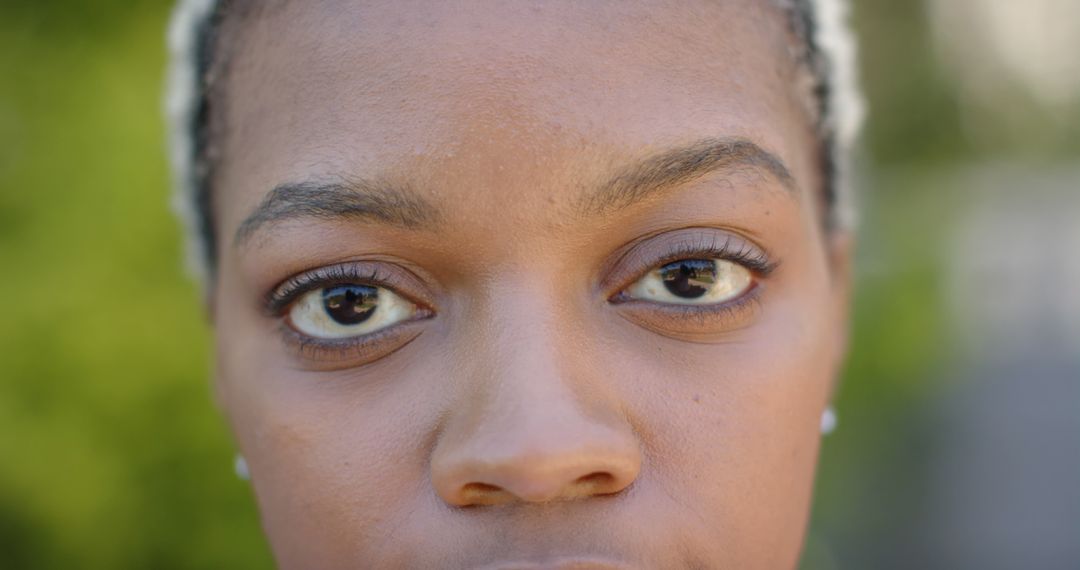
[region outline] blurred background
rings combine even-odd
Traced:
[[[803,569],[1080,569],[1080,0],[855,0],[855,21],[863,46],[860,65],[872,113],[861,155],[862,230],[852,355],[838,399],[839,429],[825,443]],[[164,60],[163,32],[170,4],[167,0],[5,0],[0,12],[0,297],[11,301],[0,314],[0,568],[268,568],[272,565],[247,485],[233,477],[231,442],[209,395],[210,339],[195,290],[182,274],[179,229],[170,215],[160,99]]]

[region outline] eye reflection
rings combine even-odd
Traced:
[[[688,259],[672,262],[651,271],[627,289],[627,293],[630,298],[668,304],[699,305],[719,304],[739,297],[747,291],[752,284],[751,271],[739,264],[721,259]]]
[[[386,288],[360,284],[344,284],[317,289],[304,294],[289,311],[289,322],[297,331],[315,338],[329,339],[354,337],[371,333],[406,320],[415,314],[418,307]]]
[[[715,284],[717,275],[715,262],[704,260],[686,260],[666,265],[659,270],[660,278],[666,289],[672,294],[685,299],[696,299],[705,295],[711,285]]]
[[[341,325],[347,326],[359,324],[369,319],[374,313],[377,308],[378,288],[362,285],[343,285],[335,287],[322,289],[322,295],[323,307],[332,320]]]

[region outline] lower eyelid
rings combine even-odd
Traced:
[[[382,359],[403,348],[417,338],[422,331],[423,322],[435,315],[432,311],[419,307],[417,313],[410,319],[367,334],[344,338],[332,339],[315,338],[296,331],[287,322],[281,321],[279,332],[290,352],[306,364],[305,368],[328,369],[355,367]]]
[[[746,293],[735,299],[723,303],[707,304],[685,304],[667,303],[633,298],[617,303],[622,306],[665,312],[675,316],[712,316],[726,313],[739,308],[745,303],[755,301],[757,296],[754,292],[755,286]]]
[[[762,285],[755,283],[750,290],[736,299],[725,303],[710,305],[690,305],[668,304],[645,300],[631,299],[614,303],[624,317],[634,323],[660,334],[679,336],[685,334],[705,334],[721,332],[731,332],[745,327],[754,321],[754,317],[761,308]]]

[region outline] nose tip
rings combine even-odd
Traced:
[[[439,495],[446,503],[458,507],[515,503],[541,503],[582,499],[619,493],[631,485],[637,477],[641,466],[640,454],[635,442],[625,441],[628,445],[611,446],[601,449],[585,448],[539,451],[532,453],[506,454],[499,458],[478,453],[437,458],[433,464],[433,482]]]

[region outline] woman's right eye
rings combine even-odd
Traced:
[[[416,314],[417,306],[387,288],[364,284],[341,284],[315,289],[301,296],[288,311],[288,323],[297,331],[309,337],[320,339],[341,339],[364,336],[408,320]]]

